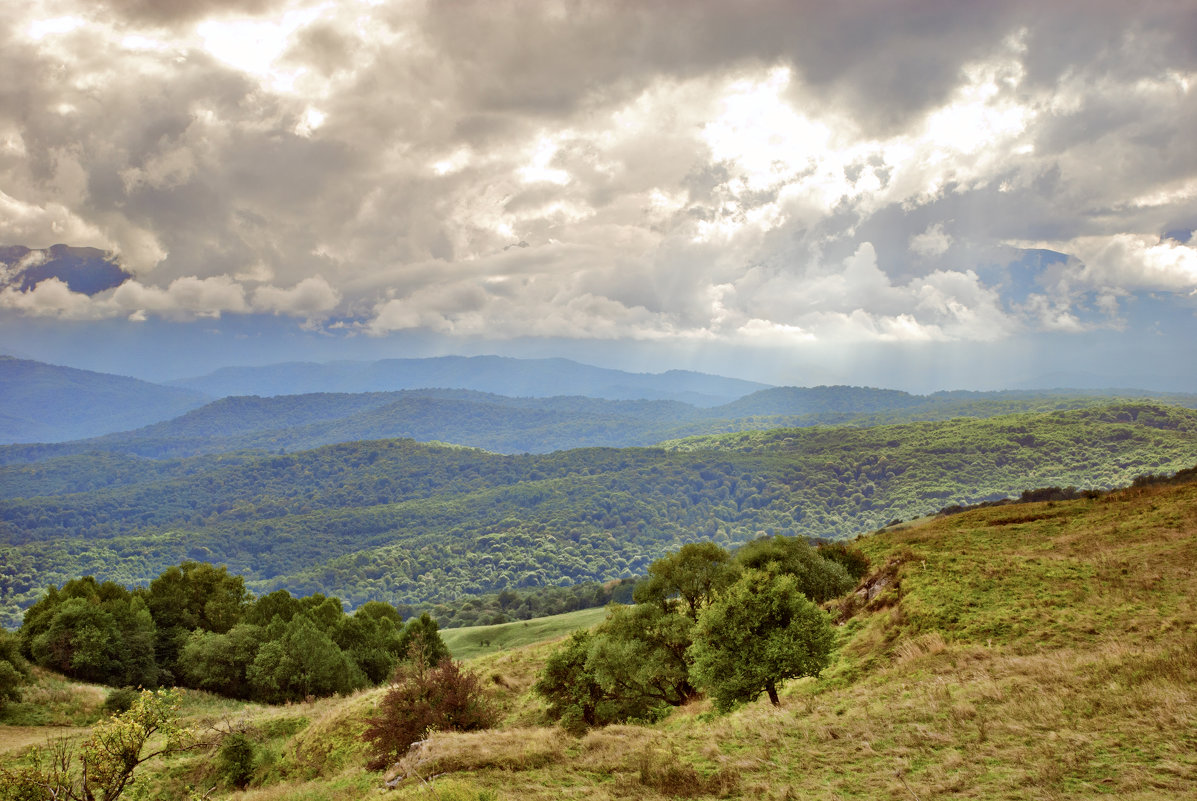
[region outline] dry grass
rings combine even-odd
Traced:
[[[500,731],[464,732],[432,732],[426,740],[417,744],[385,777],[389,781],[402,776],[414,781],[430,776],[451,772],[473,771],[490,768],[509,771],[522,771],[540,767],[564,757],[567,737],[560,729],[543,727]]]

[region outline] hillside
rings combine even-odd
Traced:
[[[192,390],[162,386],[126,377],[69,368],[0,355],[0,443],[33,442],[56,442],[82,438],[139,427],[176,416],[201,405],[207,400],[201,393]]]
[[[278,452],[310,449],[343,442],[402,437],[427,442],[446,442],[501,453],[543,453],[585,447],[636,447],[689,436],[833,424],[867,426],[970,417],[978,418],[1099,406],[1130,398],[1088,393],[1023,392],[945,393],[917,397],[899,391],[856,387],[781,387],[758,391],[727,405],[707,408],[666,400],[610,400],[580,396],[512,397],[466,390],[429,389],[382,392],[225,397],[173,419],[132,430],[73,442],[0,446],[0,465],[30,462],[99,451],[157,459],[172,459],[248,450]],[[1135,400],[1197,408],[1197,396],[1144,394]]]
[[[216,457],[160,463],[91,455],[2,470],[3,483],[29,493],[0,503],[0,594],[9,624],[43,587],[82,573],[134,585],[187,558],[226,564],[259,593],[282,586],[298,594],[333,593],[354,606],[374,597],[396,603],[437,602],[504,589],[604,580],[641,574],[653,560],[686,542],[709,539],[728,546],[768,533],[841,538],[954,505],[1015,495],[1029,486],[1107,487],[1128,484],[1135,475],[1177,470],[1197,463],[1197,411],[1146,404],[1119,404],[1074,411],[869,428],[823,427],[745,433],[678,441],[665,449],[586,449],[543,455],[508,456],[399,440],[344,444],[288,455]],[[101,489],[37,498],[39,482],[61,490],[91,481]],[[123,474],[123,486],[104,487],[112,472]]]
[[[820,678],[786,683],[776,710],[764,698],[723,716],[704,700],[679,708],[657,724],[612,726],[575,737],[549,726],[540,702],[528,691],[553,644],[533,645],[471,659],[469,666],[486,678],[503,715],[497,729],[477,734],[433,733],[422,751],[417,778],[405,779],[388,797],[457,799],[664,798],[939,798],[1008,799],[1040,798],[1161,800],[1188,797],[1197,781],[1197,614],[1190,600],[1197,591],[1197,485],[1135,487],[1093,499],[989,508],[906,523],[857,540],[872,558],[874,572],[854,594],[828,605],[838,615],[855,610],[837,630],[836,658]],[[236,727],[250,736],[257,756],[249,793],[236,795],[220,780],[214,752],[201,751],[146,765],[142,784],[151,799],[182,798],[185,785],[213,787],[211,798],[298,798],[345,801],[378,797],[384,774],[366,771],[361,732],[382,691],[372,690],[352,696],[279,707],[246,706],[191,692],[184,698],[183,721],[201,729]],[[29,742],[29,730],[0,727],[0,741]],[[78,723],[55,701],[44,703],[41,713]],[[72,690],[40,691],[40,697],[67,699]]]
[[[449,356],[419,359],[388,359],[372,362],[342,361],[326,363],[297,362],[256,367],[226,367],[207,375],[171,382],[215,397],[235,395],[283,395],[328,392],[370,392],[425,388],[452,388],[523,397],[578,395],[609,399],[676,400],[702,406],[719,405],[768,386],[761,383],[681,370],[650,374],[595,367],[564,359],[521,359],[492,356]]]
[[[681,422],[704,417],[702,409],[676,401],[648,400],[607,400],[587,397],[515,398],[465,390],[408,390],[396,392],[326,393],[266,397],[240,396],[223,398],[172,420],[135,430],[76,442],[0,448],[0,464],[42,460],[59,456],[101,451],[161,459],[244,450],[303,450],[340,442],[402,437],[423,441],[441,441],[503,453],[543,453],[577,447],[649,445],[676,433]]]

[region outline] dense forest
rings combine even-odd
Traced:
[[[1144,473],[1174,471],[1197,461],[1197,412],[1139,402],[1060,412],[872,427],[818,427],[749,432],[670,442],[660,448],[582,449],[549,454],[509,456],[401,440],[347,443],[289,455],[242,454],[160,462],[103,454],[85,454],[4,468],[2,485],[22,495],[0,501],[0,594],[8,627],[47,585],[87,574],[129,585],[145,584],[167,566],[191,559],[226,565],[259,594],[283,587],[293,593],[337,595],[354,608],[372,599],[397,604],[427,604],[514,589],[604,581],[641,575],[652,561],[687,542],[709,540],[728,548],[768,533],[839,539],[953,504],[969,504],[1016,494],[1029,486],[1111,487]]]

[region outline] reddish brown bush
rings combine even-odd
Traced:
[[[399,664],[392,679],[392,685],[380,703],[377,714],[368,719],[363,739],[372,745],[372,751],[368,767],[374,770],[384,769],[401,758],[414,743],[424,738],[429,730],[448,730],[469,731],[487,728],[493,725],[497,716],[478,677],[461,669],[460,664],[450,659],[443,659],[431,668],[421,658]]]

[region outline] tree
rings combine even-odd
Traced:
[[[156,686],[159,674],[154,659],[154,625],[149,612],[141,598],[114,584],[98,585],[89,578],[67,583],[61,592],[52,593],[29,610],[21,634],[28,653],[35,663],[78,679],[115,685]]]
[[[789,574],[795,578],[797,589],[815,603],[821,603],[844,594],[852,589],[856,583],[841,564],[823,557],[802,538],[778,535],[773,537],[763,537],[745,544],[736,554],[736,561],[746,568]]]
[[[405,652],[402,636],[404,629],[401,616],[391,605],[377,601],[370,601],[358,608],[353,616],[342,616],[333,630],[333,640],[358,666],[365,674],[371,684],[380,684],[392,674],[395,664]]]
[[[382,769],[401,758],[411,746],[430,730],[448,730],[469,731],[490,728],[498,718],[477,676],[462,669],[459,663],[449,658],[442,659],[437,665],[429,666],[418,651],[413,660],[399,664],[392,679],[392,685],[380,702],[377,714],[367,719],[367,727],[362,737],[372,747],[368,767],[375,770]]]
[[[242,623],[223,634],[199,630],[192,632],[180,653],[179,662],[180,677],[187,686],[237,698],[249,699],[252,693],[248,675],[249,668],[254,662],[264,637],[264,631],[261,627]]]
[[[8,701],[19,701],[21,696],[20,687],[28,681],[29,675],[29,669],[25,659],[21,655],[19,651],[19,642],[16,636],[0,629],[0,712]]]
[[[698,621],[690,654],[693,660],[692,675],[699,686],[709,692],[720,711],[727,711],[739,703],[751,701],[766,691],[772,704],[779,705],[777,685],[785,679],[817,675],[829,662],[833,633],[828,616],[801,593],[793,576],[749,569],[734,586],[703,610]]]
[[[736,580],[739,570],[728,552],[713,542],[683,544],[680,550],[655,561],[649,568],[647,578],[636,585],[633,598],[638,603],[657,603],[666,612],[678,611],[696,621],[700,609]]]
[[[574,632],[563,645],[549,656],[533,688],[548,704],[548,717],[559,722],[569,731],[579,733],[590,727],[616,722],[628,716],[618,703],[617,699],[600,685],[593,671],[587,664],[592,642],[592,635],[584,629]]]
[[[366,685],[366,680],[360,669],[344,654],[338,646],[305,615],[298,614],[288,623],[281,637],[263,644],[246,672],[255,700],[274,702],[305,699],[309,696],[325,696],[337,693],[346,693]]]
[[[401,658],[414,660],[419,656],[427,664],[438,665],[440,661],[451,657],[450,651],[439,634],[438,624],[426,611],[417,618],[413,618],[405,625],[397,643],[398,652]]]
[[[146,761],[168,753],[190,747],[193,742],[192,733],[177,726],[177,700],[172,690],[141,692],[129,710],[96,726],[89,737],[77,748],[64,739],[46,751],[35,749],[25,766],[11,770],[0,767],[0,799],[58,799],[62,801],[116,801],[134,782],[136,769]]]
[[[651,717],[653,708],[684,703],[696,694],[689,678],[689,658],[686,652],[692,641],[694,622],[685,615],[665,611],[657,604],[637,604],[632,606],[613,606],[608,618],[596,629],[586,665],[604,690],[632,717]]]
[[[225,567],[218,567],[205,563],[189,561],[167,569],[152,582],[146,595],[148,606],[157,629],[155,641],[157,663],[167,677],[172,680],[178,671],[178,656],[192,630],[199,630],[225,633],[239,622],[248,604],[249,596],[241,576],[230,575]]]
[[[817,552],[823,559],[835,562],[841,565],[852,578],[858,581],[862,579],[868,571],[870,564],[868,556],[858,547],[842,542],[820,542],[817,547]]]

